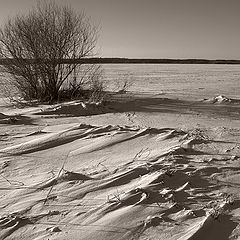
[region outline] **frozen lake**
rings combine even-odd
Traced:
[[[240,98],[240,65],[227,65],[223,64],[219,65],[211,64],[107,64],[103,66],[105,74],[105,78],[110,84],[110,88],[112,89],[116,88],[116,82],[121,82],[128,78],[132,83],[132,85],[128,91],[147,92],[158,94],[165,94],[170,97],[190,98],[199,99],[207,98],[219,95],[224,95],[231,98]]]
[[[133,92],[146,93],[161,94],[166,97],[177,97],[183,99],[185,98],[199,100],[216,96],[221,95],[231,98],[236,98],[240,99],[240,65],[212,64],[103,64],[102,66],[104,70],[104,80],[106,80],[109,90],[119,90],[118,86],[122,84],[125,80],[129,80],[132,84],[128,90]],[[0,84],[0,97],[2,94],[3,88]]]

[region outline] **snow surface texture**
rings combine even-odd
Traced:
[[[32,111],[23,109],[21,114],[13,115],[6,111],[1,114],[0,181],[0,239],[105,239],[109,240],[116,239],[185,239],[235,239],[239,237],[240,205],[239,185],[240,135],[239,122],[239,108],[235,107],[229,109],[228,115],[222,113],[225,107],[207,102],[198,102],[192,103],[173,101],[169,99],[148,99],[144,98],[110,107],[116,111],[98,115],[81,116],[82,105],[74,103],[49,107],[42,106]],[[136,111],[123,111],[126,105]],[[16,119],[4,122],[3,119]],[[179,111],[183,112],[179,118]]]

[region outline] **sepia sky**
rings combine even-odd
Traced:
[[[92,17],[93,21],[101,26],[99,33],[99,41],[96,49],[99,55],[103,57],[155,58],[189,58],[228,59],[240,59],[240,0],[55,0],[59,3],[66,3],[70,5],[77,11],[85,11],[87,15]],[[2,24],[9,16],[13,16],[17,13],[25,13],[35,2],[35,0],[0,0],[0,23]]]

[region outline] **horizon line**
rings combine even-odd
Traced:
[[[33,64],[37,64],[48,63],[52,62],[54,64],[110,64],[240,64],[240,59],[219,59],[187,58],[180,59],[176,58],[135,58],[115,57],[88,57],[84,58],[80,58],[72,59],[68,58],[58,59],[34,59],[12,58],[4,58],[0,59],[0,65],[6,65],[14,63]]]

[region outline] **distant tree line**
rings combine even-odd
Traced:
[[[215,60],[203,59],[141,59],[121,58],[83,58],[79,59],[55,59],[54,61],[60,64],[240,64],[240,60],[229,60],[219,59]],[[26,65],[29,64],[34,64],[51,63],[51,61],[46,59],[24,59]],[[5,59],[3,58],[1,59],[0,60],[0,65],[9,65],[13,64],[18,60],[11,58]]]

